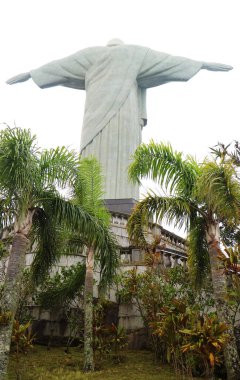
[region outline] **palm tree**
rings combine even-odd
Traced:
[[[165,219],[167,223],[171,223],[180,228],[184,226],[188,234],[189,263],[196,286],[200,286],[208,272],[210,267],[216,309],[220,322],[228,322],[230,339],[224,351],[228,379],[237,379],[239,375],[239,362],[233,328],[230,322],[227,304],[224,300],[225,288],[225,277],[217,259],[220,242],[220,231],[219,227],[221,222],[231,225],[239,223],[240,197],[240,186],[234,166],[232,161],[220,160],[204,160],[203,164],[198,164],[194,158],[190,156],[184,158],[182,153],[174,152],[171,145],[155,144],[152,140],[149,145],[143,144],[137,149],[134,155],[134,160],[129,169],[130,179],[140,182],[142,178],[148,178],[158,182],[165,194],[160,196],[151,191],[137,206],[129,220],[128,227],[130,238],[145,240],[144,226],[154,217],[158,219]]]
[[[90,240],[77,231],[72,242],[77,247],[79,241],[79,247],[84,246],[86,254],[86,268],[84,294],[84,371],[94,371],[93,342],[93,296],[94,274],[94,267],[100,270],[100,282],[99,287],[100,291],[104,289],[112,283],[118,264],[119,253],[118,252],[118,246],[115,237],[110,229],[110,215],[105,206],[103,200],[103,179],[100,166],[98,162],[94,157],[89,158],[85,158],[80,161],[79,171],[73,189],[72,199],[74,203],[82,207],[94,217],[102,231],[102,235],[104,238],[101,243],[96,240]]]
[[[0,378],[6,376],[12,329],[13,322],[18,303],[18,291],[23,269],[25,265],[25,255],[29,248],[31,239],[37,252],[33,262],[33,272],[36,280],[41,281],[51,265],[57,262],[61,253],[58,242],[61,229],[77,229],[81,231],[82,236],[88,237],[88,241],[101,245],[104,239],[101,228],[93,217],[83,207],[75,205],[61,195],[59,190],[71,185],[75,179],[78,168],[79,160],[77,156],[63,147],[40,152],[35,142],[35,136],[31,136],[31,131],[8,127],[0,132],[0,220],[2,229],[7,226],[11,227],[12,245],[1,303],[0,313],[5,316],[5,323],[0,325]]]

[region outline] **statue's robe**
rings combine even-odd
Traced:
[[[105,199],[113,199],[132,198],[139,199],[139,187],[129,182],[127,173],[132,154],[141,142],[141,129],[147,123],[146,106],[146,89],[151,87],[158,86],[171,81],[187,81],[201,69],[203,62],[196,61],[159,52],[140,46],[122,44],[114,46],[100,47],[94,47],[81,50],[68,57],[51,62],[37,69],[30,72],[32,78],[39,87],[44,88],[60,85],[77,89],[86,90],[86,97],[84,117],[81,136],[81,156],[95,156],[101,163],[105,180]]]

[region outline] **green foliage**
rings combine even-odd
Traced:
[[[155,356],[163,362],[167,362],[174,366],[176,371],[186,374],[201,372],[205,372],[205,361],[198,365],[197,357],[192,354],[186,355],[182,349],[182,346],[188,343],[186,336],[182,334],[182,330],[189,329],[194,329],[200,320],[212,321],[211,311],[213,306],[212,291],[211,286],[206,283],[203,289],[197,291],[192,287],[189,272],[181,266],[177,266],[169,269],[165,269],[155,263],[153,266],[148,258],[148,269],[143,273],[139,273],[134,269],[130,271],[122,273],[118,279],[119,288],[118,293],[121,302],[129,303],[132,302],[138,309],[146,327],[150,328],[152,339],[152,346],[155,352]]]
[[[0,311],[0,325],[8,325],[11,320],[12,320],[12,313],[9,311],[3,311],[5,312]]]
[[[8,127],[0,132],[0,190],[1,200],[0,204],[1,228],[15,224],[15,230],[25,228],[27,216],[31,216],[28,221],[31,241],[35,251],[35,256],[33,266],[33,277],[38,283],[42,282],[50,267],[58,261],[60,256],[64,253],[62,248],[66,240],[65,231],[81,230],[81,236],[91,244],[95,245],[96,249],[106,249],[110,243],[113,248],[113,239],[106,240],[106,230],[99,224],[99,220],[93,212],[89,212],[87,204],[83,205],[77,205],[60,195],[60,190],[73,186],[76,182],[87,191],[83,178],[79,174],[79,156],[65,147],[41,151],[36,144],[36,137],[31,135],[29,130]],[[95,182],[92,188],[96,194]],[[93,171],[92,175],[96,176],[96,171]]]
[[[107,225],[108,225],[110,221],[110,215],[108,211],[104,205],[103,198],[104,198],[103,183],[104,179],[99,162],[93,157],[89,158],[85,158],[80,160],[79,169],[75,181],[73,189],[73,199],[75,200],[76,204],[80,204],[90,210],[88,211]]]
[[[31,272],[33,280],[37,285],[42,282],[48,274],[51,267],[58,262],[60,258],[64,253],[65,235],[65,231],[62,224],[59,223],[54,212],[52,212],[51,207],[45,202],[44,208],[38,207],[35,211],[33,218],[32,230],[30,235],[31,239],[31,245],[34,256],[33,261],[31,267]]]
[[[14,320],[12,336],[11,340],[12,344],[11,347],[14,352],[15,350],[18,355],[21,351],[23,353],[27,353],[31,347],[32,348],[33,348],[33,344],[34,338],[31,333],[31,323],[30,321],[25,324],[20,324],[18,320]]]
[[[15,191],[19,195],[17,196],[25,198],[29,196],[29,191],[32,187],[32,182],[35,182],[37,174],[38,149],[35,142],[36,140],[36,136],[31,136],[30,130],[22,130],[18,128],[8,128],[0,131],[0,185],[1,189],[7,189],[11,196]]]
[[[166,356],[167,362],[173,364],[176,371],[179,370],[184,372],[184,359],[181,353],[181,345],[183,344],[183,340],[181,335],[180,330],[186,327],[189,320],[191,316],[191,313],[188,307],[186,300],[180,300],[175,298],[171,298],[171,303],[166,304],[161,307],[156,319],[150,325],[153,330],[153,334],[158,336],[162,342],[166,345]]]
[[[93,312],[93,345],[95,360],[100,364],[106,356],[112,353],[114,354],[114,360],[116,363],[120,363],[122,357],[120,355],[122,351],[127,345],[127,338],[125,330],[123,327],[116,326],[114,323],[108,324],[106,322],[106,318],[111,302],[104,300],[99,301],[94,305]]]
[[[196,189],[197,198],[200,203],[204,202],[206,208],[212,212],[217,214],[219,219],[228,221],[228,224],[239,220],[240,190],[239,181],[237,178],[235,167],[231,163],[231,162],[220,164],[214,161],[205,160],[201,165],[201,172],[197,180]]]
[[[188,201],[181,197],[173,197],[161,196],[157,195],[153,192],[147,194],[146,198],[144,199],[135,206],[134,211],[131,215],[128,221],[128,231],[130,239],[136,244],[138,244],[141,246],[147,245],[146,238],[148,228],[149,221],[152,221],[153,219],[160,220],[165,220],[167,224],[172,224],[176,227],[182,228],[184,225],[188,225],[188,219],[192,212],[192,208]]]
[[[233,326],[239,326],[240,318],[239,320],[240,302],[240,279],[239,275],[240,271],[240,245],[236,243],[234,247],[226,247],[225,245],[223,251],[220,250],[218,253],[218,258],[224,267],[224,271],[227,276],[227,289],[225,298],[228,304],[228,308],[231,310],[230,316]]]
[[[69,330],[69,335],[66,344],[66,353],[73,342],[81,342],[83,333],[83,312],[82,307],[83,291],[85,276],[85,265],[79,263],[68,267],[63,267],[54,275],[49,276],[45,281],[38,289],[34,297],[35,303],[39,305],[42,308],[51,312],[61,311],[61,314],[67,322]]]
[[[226,273],[227,272],[231,272],[234,274],[238,274],[238,273],[240,270],[240,245],[236,243],[234,247],[228,247],[224,246],[224,253],[221,251],[219,251],[219,255],[218,258],[224,265]]]
[[[22,279],[20,285],[19,283],[18,296],[18,305],[17,310],[15,315],[15,319],[21,324],[23,325],[27,323],[28,321],[32,319],[31,310],[30,312],[29,305],[33,304],[32,303],[36,292],[36,288],[32,281],[31,274],[29,268],[25,268],[22,275]]]
[[[116,326],[115,324],[111,324],[110,331],[112,337],[111,338],[111,344],[112,344],[115,355],[119,353],[119,351],[124,349],[126,347],[127,343],[127,338],[126,333],[124,327]]]
[[[8,249],[7,248],[5,243],[1,240],[0,241],[0,260],[7,256],[9,253]]]
[[[158,195],[151,191],[136,207],[128,222],[128,232],[135,245],[138,241],[142,246],[146,235],[145,230],[150,220],[163,220],[176,227],[185,227],[189,237],[189,262],[192,266],[192,274],[196,285],[201,286],[209,271],[209,261],[206,256],[208,248],[206,238],[209,226],[221,223],[231,227],[239,225],[240,211],[240,186],[238,174],[236,167],[236,161],[227,154],[216,151],[217,159],[205,160],[199,164],[192,156],[183,157],[183,153],[174,151],[169,144],[155,144],[152,140],[148,145],[143,144],[138,147],[133,157],[133,162],[128,170],[131,180],[140,182],[144,178],[151,178],[159,184],[164,195]]]
[[[206,239],[206,224],[204,218],[200,216],[195,218],[192,223],[192,225],[188,235],[188,254],[189,252],[188,261],[191,277],[194,284],[195,288],[200,288],[204,283],[209,272],[210,267],[208,251],[208,245]]]
[[[27,215],[31,215],[30,222],[30,235],[35,254],[33,265],[33,278],[38,283],[42,282],[52,265],[56,264],[64,250],[70,231],[78,232],[81,239],[81,248],[83,247],[83,243],[94,246],[96,253],[96,259],[99,259],[102,269],[105,285],[111,282],[118,260],[117,243],[109,228],[110,216],[103,204],[102,195],[102,177],[98,162],[94,159],[85,159],[80,161],[78,155],[64,147],[41,151],[36,144],[36,137],[31,135],[29,130],[8,127],[0,132],[0,188],[1,200],[0,204],[1,226],[15,224],[19,228],[25,227]],[[70,186],[74,188],[73,192],[74,202],[61,196],[59,190]],[[75,202],[78,196],[80,201]]]
[[[100,207],[100,200],[94,198],[100,194],[97,190],[99,184],[97,178],[97,170],[89,171],[91,164],[85,171],[85,178],[88,174],[91,182],[84,180],[84,167],[80,168],[79,156],[63,147],[41,152],[35,142],[36,138],[27,130],[8,127],[0,132],[0,231],[7,226],[13,231],[13,237],[20,232],[18,241],[24,241],[25,245],[19,243],[12,246],[15,250],[10,257],[9,264],[10,269],[7,273],[6,280],[9,286],[12,285],[12,295],[2,293],[3,304],[8,299],[12,301],[11,307],[15,312],[19,294],[13,280],[8,274],[14,270],[19,278],[22,267],[16,268],[16,260],[10,260],[16,252],[23,258],[26,252],[28,239],[30,239],[35,254],[32,266],[32,279],[37,284],[42,283],[48,274],[52,266],[57,263],[64,251],[62,247],[66,242],[70,232],[78,232],[87,247],[92,247],[96,253],[96,259],[101,263],[102,285],[110,284],[115,273],[117,262],[117,243],[110,231],[108,223],[109,216],[103,207]],[[84,204],[77,204],[61,195],[61,191],[76,184],[76,180],[83,189],[83,198]],[[66,298],[72,296],[71,290],[64,288]],[[92,167],[98,168],[96,160]],[[82,175],[78,173],[82,169]]]
[[[75,180],[78,165],[79,161],[78,157],[74,151],[70,151],[65,147],[56,147],[58,148],[48,150],[44,150],[41,154],[39,161],[39,166],[42,183],[52,184],[54,178],[54,185],[63,188],[66,183],[72,184]]]
[[[224,323],[219,322],[216,315],[212,314],[204,315],[200,315],[199,312],[184,301],[173,299],[171,305],[163,307],[158,315],[159,319],[155,322],[151,324],[154,330],[154,334],[158,335],[167,345],[167,359],[169,363],[173,363],[175,369],[185,372],[191,371],[195,373],[201,369],[202,375],[209,376],[212,369],[217,365],[222,364],[223,358],[223,349],[228,339],[226,332],[229,327]],[[194,363],[199,365],[194,367]]]
[[[230,143],[227,145],[224,144],[219,142],[217,145],[212,148],[210,148],[212,154],[215,158],[216,160],[220,160],[220,162],[229,161],[230,161],[236,166],[240,166],[240,147],[239,142],[235,140],[235,141]],[[234,148],[232,151],[232,143],[234,143]]]
[[[33,349],[33,345],[34,337],[31,333],[31,323],[30,321],[25,324],[20,324],[19,321],[15,320],[13,322],[13,327],[11,341],[11,351],[15,353],[16,360],[16,364],[15,369],[16,379],[21,379],[20,372],[20,365],[19,367],[21,355],[19,354],[27,354],[32,347]]]
[[[140,182],[142,178],[147,177],[156,181],[171,193],[177,190],[178,194],[182,194],[185,196],[187,194],[191,195],[194,184],[199,171],[199,167],[192,157],[188,156],[186,160],[184,160],[180,152],[174,152],[170,144],[155,144],[153,140],[148,144],[141,144],[134,153],[133,162],[130,166],[129,171],[130,178],[134,181]]]
[[[37,292],[36,299],[36,303],[46,310],[63,308],[76,297],[80,294],[82,294],[84,284],[85,276],[85,265],[79,263],[66,268],[62,267],[60,272],[57,272],[53,277],[48,277],[44,283],[42,284]]]
[[[85,244],[86,248],[93,247],[94,249],[94,262],[100,266],[100,287],[105,288],[112,283],[114,277],[119,263],[119,256],[117,240],[110,228],[110,214],[104,205],[103,196],[103,177],[100,165],[96,159],[92,157],[93,158],[85,158],[80,160],[79,169],[73,186],[72,197],[74,205],[81,207],[88,212],[98,225],[98,233],[95,232],[94,236],[92,237],[82,235],[81,229],[78,229],[77,235],[70,237],[70,241],[78,245],[81,250]]]
[[[192,328],[183,329],[178,331],[182,334],[184,334],[185,342],[182,346],[181,349],[183,353],[191,352],[198,355],[203,362],[205,369],[205,374],[207,377],[211,373],[210,369],[217,365],[221,364],[223,359],[222,354],[223,349],[229,337],[227,333],[228,327],[225,323],[220,323],[215,315],[202,317],[204,316],[200,317]]]
[[[229,247],[231,246],[232,247],[237,244],[240,244],[240,231],[239,226],[229,226],[223,222],[221,226],[221,231],[220,229],[221,234],[221,238],[224,244]]]

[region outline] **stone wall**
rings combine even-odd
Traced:
[[[130,270],[134,268],[139,272],[145,271],[144,260],[144,252],[137,247],[132,245],[129,240],[126,227],[129,213],[122,213],[118,211],[111,210],[112,219],[111,224],[112,230],[116,236],[119,246],[120,263],[121,261],[120,271]],[[153,241],[158,235],[161,239],[161,245],[165,244],[164,250],[159,247],[159,253],[162,259],[162,265],[169,267],[177,265],[186,265],[187,256],[186,255],[186,248],[184,239],[172,233],[165,229],[160,225],[153,223],[149,224],[148,235],[149,242]],[[40,310],[36,305],[29,305],[34,321],[34,329],[39,331],[42,337],[51,335],[55,337],[67,337],[69,333],[69,328],[66,324],[66,319],[61,310],[56,313]],[[133,338],[132,345],[136,345],[138,330],[142,337],[146,335],[141,317],[137,309],[134,305],[121,304],[117,306],[118,308],[118,321],[119,325],[124,327]],[[78,255],[70,255],[62,257],[57,265],[53,268],[52,273],[55,273],[64,267],[76,264],[85,260],[84,256],[80,254]],[[98,285],[100,276],[99,271],[95,270],[95,276],[96,283],[94,286],[94,297],[98,298]],[[114,287],[108,291],[107,297],[111,302],[116,303],[116,293]],[[33,253],[26,254],[26,265],[30,267],[33,257]],[[126,211],[129,204],[125,202],[124,208]],[[7,263],[3,263],[5,267]]]

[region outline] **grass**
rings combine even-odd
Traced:
[[[152,353],[147,351],[126,351],[124,354],[124,359],[122,363],[118,364],[114,363],[113,358],[109,357],[102,362],[100,368],[96,371],[92,373],[82,373],[83,359],[83,355],[78,348],[72,348],[69,355],[65,353],[63,348],[52,348],[48,351],[45,346],[36,346],[26,355],[21,356],[18,364],[14,355],[11,356],[9,367],[9,380],[62,380],[60,379],[69,380],[129,380],[175,380],[181,377],[174,374],[173,370],[166,366],[154,364]],[[19,375],[17,378],[17,371]]]

